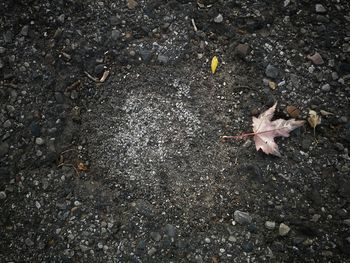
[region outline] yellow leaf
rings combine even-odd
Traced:
[[[217,56],[215,56],[212,58],[211,65],[211,70],[214,75],[216,71],[219,63]]]

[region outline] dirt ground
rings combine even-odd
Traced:
[[[209,262],[350,262],[350,100],[350,3],[345,0],[226,0],[168,0],[57,0],[1,0],[0,6],[0,160],[0,262]],[[256,151],[253,139],[221,140],[223,135],[236,135],[252,132],[252,117],[257,116],[278,101],[275,118],[307,120],[310,108],[323,118],[314,131],[308,123],[292,132],[290,138],[276,138],[282,156],[279,158]],[[218,57],[219,65],[214,75],[210,68],[213,55]]]

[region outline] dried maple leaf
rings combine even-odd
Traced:
[[[281,155],[278,149],[278,145],[274,141],[274,137],[289,137],[289,133],[296,128],[302,126],[306,121],[298,121],[294,119],[287,120],[279,119],[272,121],[271,120],[275,111],[277,103],[275,103],[271,108],[260,114],[258,118],[253,117],[253,123],[254,139],[257,151],[260,149],[267,154],[272,154],[276,156],[280,157]]]

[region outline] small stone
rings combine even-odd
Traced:
[[[79,95],[77,91],[76,90],[72,90],[70,96],[70,97],[72,100],[76,100],[77,99]]]
[[[134,0],[127,0],[127,7],[131,10],[135,9],[137,7],[138,3]]]
[[[150,256],[154,255],[157,251],[157,249],[153,247],[148,250],[148,255]]]
[[[168,63],[169,59],[169,57],[164,55],[159,54],[157,60],[158,58],[158,62],[165,64]]]
[[[239,211],[240,210],[236,210],[234,213],[234,217],[235,221],[241,224],[250,224],[252,221],[252,217],[248,214],[250,213]]]
[[[342,116],[339,118],[339,122],[345,124],[348,122],[348,118],[346,116]]]
[[[6,197],[6,192],[4,191],[0,191],[0,200],[6,199],[7,195]]]
[[[140,48],[139,53],[143,61],[148,62],[151,60],[153,53],[153,51],[148,49],[141,49]]]
[[[65,20],[65,14],[61,14],[57,19],[61,24],[63,24]]]
[[[337,72],[332,72],[332,74],[331,75],[333,80],[337,80],[339,77]]]
[[[316,13],[323,13],[327,12],[326,8],[321,4],[316,4],[315,7]]]
[[[4,128],[10,128],[11,126],[12,125],[10,120],[6,120],[3,125]]]
[[[322,216],[318,214],[314,214],[311,219],[310,221],[315,222],[317,222],[321,217]]]
[[[325,92],[329,92],[331,88],[329,84],[327,83],[328,84],[324,84],[321,88],[321,90]]]
[[[38,145],[43,145],[45,143],[44,139],[43,139],[39,137],[38,136],[35,140],[35,143]]]
[[[64,97],[62,93],[60,92],[55,92],[54,94],[56,102],[59,104],[63,104],[64,102]]]
[[[253,251],[254,247],[253,243],[249,241],[245,241],[242,243],[242,247],[243,251],[249,253]]]
[[[99,64],[95,67],[94,71],[95,75],[99,77],[102,76],[102,75],[105,70],[105,66],[103,64]]]
[[[271,230],[275,229],[276,223],[273,221],[266,221],[265,223],[265,227],[270,230]]]
[[[121,34],[119,30],[113,29],[111,33],[111,38],[116,41],[117,40],[119,39]]]
[[[274,66],[270,64],[266,67],[265,73],[267,77],[272,78],[274,79],[278,77],[279,72],[278,68],[277,68]]]
[[[214,22],[217,23],[222,23],[223,22],[223,18],[222,14],[218,14],[214,19]]]
[[[28,246],[33,246],[34,244],[34,243],[30,238],[26,238],[25,240],[25,244]]]
[[[8,143],[4,142],[0,143],[0,157],[1,157],[5,156],[8,152],[9,151],[9,147]]]
[[[349,244],[350,242],[350,237],[347,237],[346,240]]]
[[[283,223],[281,223],[279,227],[279,235],[281,236],[285,236],[289,233],[290,229],[290,227]]]
[[[298,118],[299,117],[301,112],[300,111],[298,108],[292,105],[288,105],[286,108],[286,110],[290,117],[294,118]]]
[[[170,237],[174,237],[176,232],[176,230],[175,226],[171,225],[172,224],[168,224],[165,226],[165,230],[164,228],[166,235],[168,235]]]
[[[29,27],[30,26],[26,25],[24,26],[23,26],[20,32],[21,35],[26,36],[27,36],[29,31]]]
[[[6,52],[6,48],[2,47],[0,47],[0,54],[4,54]]]
[[[320,65],[324,64],[324,61],[321,55],[317,52],[315,54],[311,56],[309,55],[307,58],[312,61],[315,65]]]
[[[249,49],[249,45],[247,44],[238,44],[235,49],[234,52],[234,54],[242,58],[245,58],[247,54]]]
[[[89,249],[90,248],[84,245],[81,244],[79,245],[80,249],[83,253],[88,251]]]
[[[157,241],[157,242],[161,240],[161,235],[157,232],[151,232],[150,234],[153,240]]]
[[[206,238],[204,239],[205,243],[209,244],[211,242],[210,238]]]
[[[228,240],[231,242],[233,242],[233,243],[237,241],[237,239],[233,236],[229,236]]]

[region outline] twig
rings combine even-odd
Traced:
[[[91,75],[86,71],[84,71],[85,75],[90,79],[95,82],[99,82],[99,80]]]
[[[75,171],[77,176],[79,176],[79,172],[73,164],[62,163],[58,165],[57,164],[57,168],[64,166],[73,167],[73,168]]]
[[[198,29],[193,18],[191,20],[195,33],[196,31],[197,33]]]

